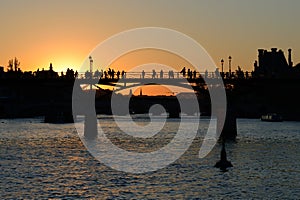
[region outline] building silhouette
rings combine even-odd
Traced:
[[[35,76],[40,79],[55,79],[59,77],[58,73],[53,70],[52,62],[51,64],[50,62],[49,70],[44,70],[43,68],[40,72],[38,69],[35,73]]]
[[[292,50],[288,48],[288,59],[286,59],[286,58],[283,51],[281,50],[277,50],[277,48],[271,48],[271,51],[270,51],[263,49],[258,49],[258,61],[259,62],[255,61],[254,66],[254,75],[255,77],[266,78],[286,78],[291,77],[295,75],[294,73],[296,69],[293,67],[292,56]]]

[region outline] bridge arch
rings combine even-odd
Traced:
[[[162,83],[156,82],[147,82],[149,83],[143,82],[138,82],[140,83],[127,84],[124,86],[120,86],[116,89],[114,89],[114,92],[118,92],[123,90],[137,87],[147,86],[151,85],[156,86],[174,86],[187,89],[190,89],[194,91],[191,85],[189,84],[180,83],[174,84],[174,81],[172,85],[172,83],[168,83],[164,82],[165,83],[160,82]]]

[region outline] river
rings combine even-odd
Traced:
[[[300,199],[300,122],[263,122],[258,119],[237,119],[238,136],[236,141],[226,143],[227,158],[234,165],[225,172],[213,167],[220,157],[221,144],[217,143],[211,152],[204,158],[198,158],[199,146],[203,138],[203,130],[199,131],[188,151],[176,161],[159,170],[139,174],[129,173],[113,169],[94,158],[84,145],[76,131],[73,124],[51,124],[43,123],[43,118],[28,118],[24,119],[0,119],[0,199],[77,199],[81,198],[96,199]],[[133,149],[138,145],[133,142],[123,141],[118,138],[119,130],[113,122],[113,116],[98,116],[102,127],[110,130],[110,139],[117,141],[122,148]],[[161,144],[165,144],[169,137],[170,128],[180,122],[175,119],[167,121],[160,140]],[[199,128],[204,130],[208,122],[204,119]],[[139,118],[136,123],[147,123],[147,118]],[[146,151],[142,147],[139,151]]]

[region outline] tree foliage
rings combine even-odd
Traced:
[[[16,57],[14,59],[10,59],[8,62],[8,67],[7,65],[8,71],[18,71],[19,70],[20,62]]]

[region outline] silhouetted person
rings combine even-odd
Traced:
[[[100,74],[100,78],[103,78],[104,73],[103,69],[101,69]]]
[[[223,171],[225,171],[227,168],[232,167],[233,167],[233,166],[230,161],[227,160],[227,156],[225,148],[225,143],[223,140],[222,145],[221,156],[219,157],[221,157],[220,161],[218,161],[215,165],[215,167],[219,168]]]
[[[229,72],[226,72],[226,78],[229,79],[230,77],[230,76]]]
[[[88,71],[86,71],[85,74],[85,78],[88,79],[92,78],[92,74]],[[66,76],[67,76],[67,75],[66,74]]]
[[[163,70],[161,70],[160,73],[160,77],[162,80],[163,76]]]
[[[108,76],[111,77],[111,69],[109,68],[107,72]]]
[[[222,78],[224,79],[225,74],[226,73],[222,72],[220,73]]]
[[[118,69],[116,76],[117,74],[117,79],[121,78],[120,77],[120,71]]]
[[[115,72],[114,69],[112,69],[111,74],[111,78],[114,79]]]
[[[191,73],[192,74],[191,70],[189,68],[187,72],[188,78],[191,78],[192,77]]]
[[[197,73],[195,69],[193,72],[193,78],[196,79],[196,75]]]
[[[208,76],[208,71],[206,69],[205,74],[205,78],[209,77]]]
[[[173,70],[170,70],[168,74],[169,75],[169,79],[172,78],[174,78],[174,74]]]
[[[174,78],[174,71],[172,69],[170,72],[171,78]]]
[[[144,79],[145,75],[145,71],[143,69],[142,71],[142,79]]]
[[[152,73],[152,79],[155,79],[156,77],[156,72],[153,68]]]
[[[215,77],[218,78],[220,74],[219,71],[218,67],[217,69],[216,67],[215,73]]]
[[[66,73],[66,77],[69,79],[73,79],[74,77],[74,73],[73,69],[70,69],[68,68]],[[91,74],[90,75],[91,77]]]
[[[101,71],[97,70],[94,72],[94,77],[96,78],[100,78],[101,73],[99,72]]]
[[[183,77],[185,77],[186,73],[186,68],[184,66],[183,69],[179,72],[182,73]]]

